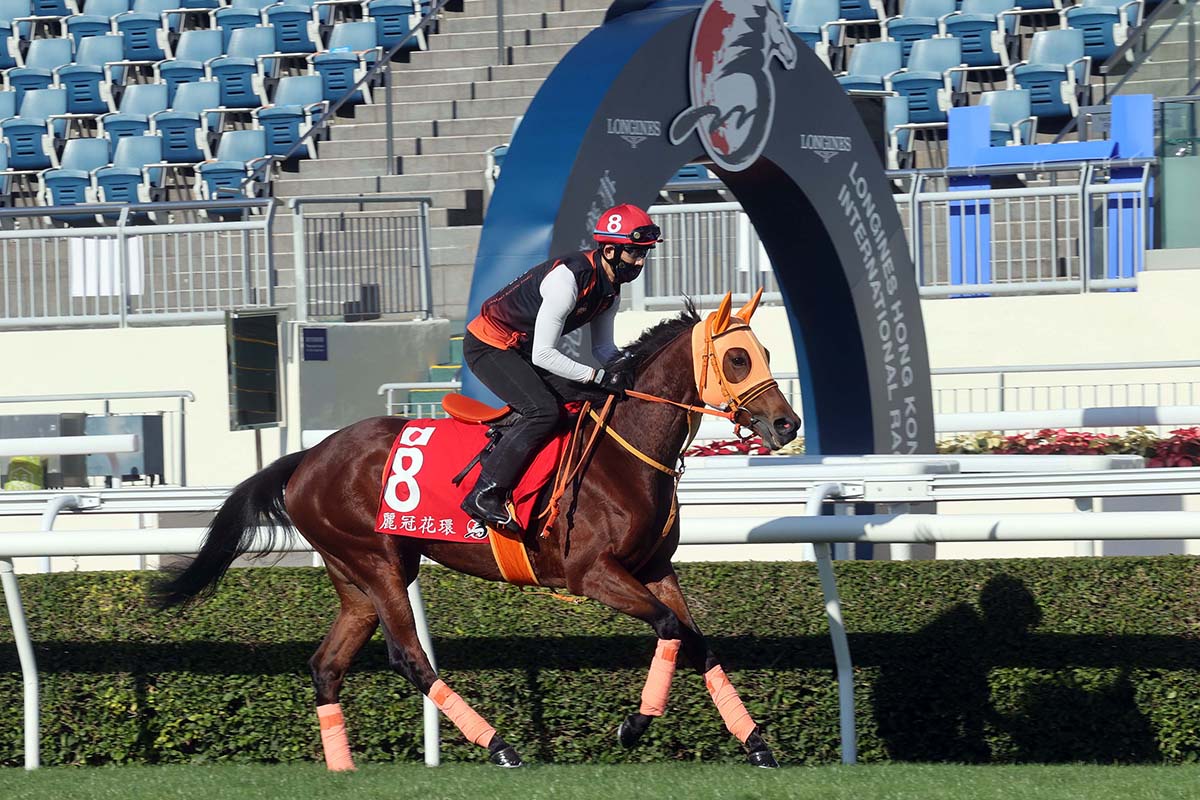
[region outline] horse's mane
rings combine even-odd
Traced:
[[[644,331],[638,339],[624,348],[625,354],[621,361],[621,367],[632,369],[635,373],[639,371],[647,360],[669,343],[701,321],[700,316],[690,298],[684,297],[684,309],[678,316],[663,321]]]

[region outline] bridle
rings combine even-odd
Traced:
[[[735,435],[742,439],[741,428],[750,428],[760,420],[745,406],[778,385],[771,374],[765,350],[750,330],[749,321],[763,293],[761,289],[735,316],[731,315],[731,295],[727,294],[718,310],[692,327],[691,338],[696,389],[703,405],[692,405],[633,390],[626,390],[627,396],[642,400],[673,405],[693,412],[728,418],[735,426]],[[753,357],[750,373],[738,381],[730,381],[723,371],[723,355],[736,346],[744,349]],[[744,411],[749,423],[740,423],[736,417]]]

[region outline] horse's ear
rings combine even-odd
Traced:
[[[727,292],[717,310],[710,318],[710,333],[715,336],[723,333],[728,326],[731,314],[731,292]]]
[[[756,293],[734,316],[740,319],[748,324],[759,303],[764,290],[761,286]]]

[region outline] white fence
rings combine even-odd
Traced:
[[[831,543],[882,542],[903,544],[960,541],[1005,541],[1131,539],[1200,539],[1200,512],[1173,512],[1084,514],[1075,513],[945,517],[906,513],[863,516],[821,516],[826,501],[885,503],[900,512],[916,501],[958,499],[1009,499],[1021,497],[1075,497],[1078,509],[1089,510],[1091,497],[1200,493],[1200,469],[1139,470],[1140,459],[1092,457],[1078,463],[1061,456],[1050,462],[1031,457],[1008,462],[924,457],[893,460],[849,457],[840,459],[802,459],[774,465],[783,459],[764,459],[772,467],[760,467],[756,460],[738,459],[731,468],[716,464],[687,474],[680,486],[681,503],[708,504],[806,502],[806,515],[769,518],[711,517],[687,521],[680,540],[684,544],[808,543],[818,564],[837,667],[843,763],[856,762],[853,671],[832,564]],[[12,557],[99,554],[191,553],[199,549],[203,530],[188,529],[171,531],[111,531],[39,532],[0,534],[0,576],[18,648],[25,689],[25,749],[27,770],[39,765],[38,690],[36,662],[12,564]],[[214,508],[224,496],[224,490],[141,490],[142,508]],[[425,763],[438,764],[438,721],[436,707],[425,698]],[[40,504],[56,502],[53,493],[29,492],[25,498],[3,498],[0,510],[31,512]],[[1022,471],[1054,465],[1060,472],[962,474],[962,464],[979,467],[992,463]],[[88,504],[100,511],[129,511],[118,504],[126,490],[112,490]],[[411,589],[422,644],[433,657],[417,583]],[[1100,464],[1117,471],[1093,471]],[[167,497],[171,491],[187,493],[182,497]],[[1065,469],[1078,464],[1084,471]]]

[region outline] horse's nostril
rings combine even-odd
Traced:
[[[795,430],[795,425],[792,420],[785,418],[778,418],[773,422],[773,426],[776,432],[781,435],[787,435]]]

